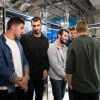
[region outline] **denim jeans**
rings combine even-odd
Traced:
[[[50,78],[51,83],[52,87],[53,97],[54,95],[54,100],[63,100],[64,95],[65,93],[66,85],[66,81],[62,80],[55,80]]]

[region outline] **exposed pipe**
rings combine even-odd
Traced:
[[[20,0],[16,2],[16,3],[9,7],[10,8],[12,8],[24,2]]]

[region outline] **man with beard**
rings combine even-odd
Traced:
[[[65,45],[68,38],[68,34],[69,34],[68,30],[64,29],[60,29],[58,32],[56,41],[54,43],[50,44],[48,51],[49,64],[50,64],[49,74],[52,87],[53,97],[54,95],[54,100],[63,100],[64,94],[65,94],[66,82],[66,75],[65,70],[67,53],[67,49],[66,45]]]
[[[32,28],[33,30],[22,36],[21,40],[22,46],[23,44],[24,51],[29,62],[30,68],[30,75],[29,88],[27,94],[27,100],[33,100],[33,94],[35,89],[35,100],[42,100],[43,93],[44,89],[44,79],[46,79],[48,74],[47,73],[49,64],[48,66],[47,48],[48,50],[48,42],[47,38],[43,35],[41,31],[42,23],[40,18],[38,17],[34,17],[31,21]]]

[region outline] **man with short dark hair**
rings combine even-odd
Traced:
[[[47,38],[42,34],[41,30],[42,26],[42,22],[40,18],[39,17],[35,17],[31,20],[32,30],[33,31],[27,32],[29,33],[23,35],[21,39],[21,42],[23,46],[24,50],[24,51],[29,62],[30,68],[30,75],[29,88],[27,94],[27,100],[33,100],[33,93],[35,89],[35,100],[42,100],[43,93],[44,89],[44,79],[46,79],[48,74],[48,70],[49,66],[48,61],[47,50],[49,45],[48,42]]]
[[[49,74],[52,87],[53,97],[54,95],[54,100],[63,100],[64,94],[65,94],[66,82],[66,76],[65,69],[66,63],[67,49],[66,45],[65,45],[68,38],[68,36],[69,32],[65,29],[60,29],[58,32],[56,41],[55,42],[50,44],[48,51],[49,64],[50,64]]]
[[[75,27],[72,27],[68,30],[70,30],[70,33],[71,41],[75,40],[77,37],[77,33]]]
[[[8,100],[6,99],[13,100],[26,100],[25,96],[25,92],[26,92],[28,88],[27,83],[28,85],[29,73],[29,68],[28,63],[25,57],[23,49],[20,43],[19,38],[21,34],[24,30],[24,21],[21,19],[16,17],[12,17],[12,19],[11,17],[7,24],[7,30],[4,34],[0,36],[0,96],[1,100]]]

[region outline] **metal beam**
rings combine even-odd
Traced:
[[[76,1],[79,2],[81,1],[77,0],[79,1],[75,0],[77,1],[69,0],[68,0],[78,11],[79,9],[80,15],[82,14],[83,16],[83,14],[87,15],[87,14],[85,10],[80,7],[82,6],[79,6],[76,2]]]
[[[64,10],[51,2],[52,1],[46,0],[50,5],[52,5],[57,8],[63,12],[65,12],[65,10]]]

